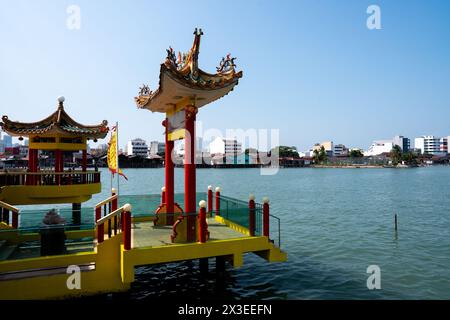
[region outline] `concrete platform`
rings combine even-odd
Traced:
[[[132,248],[161,246],[166,245],[173,245],[169,236],[172,234],[172,226],[154,226],[152,222],[139,222],[132,224]],[[213,218],[207,218],[208,230],[210,233],[210,237],[209,241],[231,239],[247,237],[248,236],[229,227],[224,224],[220,223]]]

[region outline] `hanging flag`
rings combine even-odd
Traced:
[[[117,128],[113,126],[112,131],[111,138],[108,146],[107,161],[109,170],[110,170],[113,175],[117,173],[122,176],[127,180],[129,179],[124,175],[122,171],[119,167],[118,160],[118,156],[117,135]]]

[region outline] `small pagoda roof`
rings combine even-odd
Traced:
[[[165,62],[161,64],[159,80],[159,88],[153,92],[145,85],[140,88],[139,95],[134,99],[139,108],[145,108],[155,112],[167,112],[172,110],[183,103],[189,102],[199,108],[228,94],[238,84],[238,80],[242,77],[242,71],[236,72],[235,58],[232,58],[230,54],[223,58],[215,74],[211,74],[203,71],[198,67],[198,60],[201,36],[203,35],[202,30],[196,28],[194,32],[194,39],[193,46],[187,54],[179,53],[177,57],[174,51],[170,46],[167,52],[167,56]]]
[[[105,119],[100,125],[83,125],[75,121],[65,112],[63,104],[64,100],[64,97],[58,97],[59,105],[56,111],[46,118],[40,121],[31,123],[23,123],[9,120],[8,116],[4,115],[0,123],[0,127],[8,134],[14,136],[31,136],[35,135],[50,136],[57,134],[68,136],[82,136],[88,138],[105,138],[109,130],[107,121]]]

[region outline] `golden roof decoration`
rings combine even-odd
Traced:
[[[198,60],[201,37],[203,33],[202,29],[196,28],[194,32],[194,41],[192,46],[188,53],[180,53],[176,54],[172,47],[166,50],[167,54],[164,63],[161,64],[159,82],[159,88],[155,91],[151,91],[147,85],[141,87],[138,95],[135,99],[136,105],[140,108],[146,108],[152,111],[165,112],[172,106],[177,104],[181,100],[188,98],[194,101],[196,106],[200,107],[222,97],[230,92],[242,77],[242,71],[236,72],[235,58],[229,54],[221,59],[220,66],[216,68],[217,73],[213,74],[205,72],[198,67]]]

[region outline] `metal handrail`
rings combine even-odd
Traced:
[[[281,222],[280,218],[275,216],[271,214],[269,214],[269,217],[271,217],[277,220],[278,226],[278,247],[281,248]]]
[[[229,197],[221,194],[219,197],[226,202],[227,210],[226,210],[228,214],[228,204],[229,202],[233,203],[247,206],[249,204],[248,203],[242,200]],[[281,247],[281,219],[273,214],[269,214],[269,216],[277,221],[278,237],[278,247]],[[255,202],[255,214],[257,214],[262,217],[262,212],[263,204]]]

